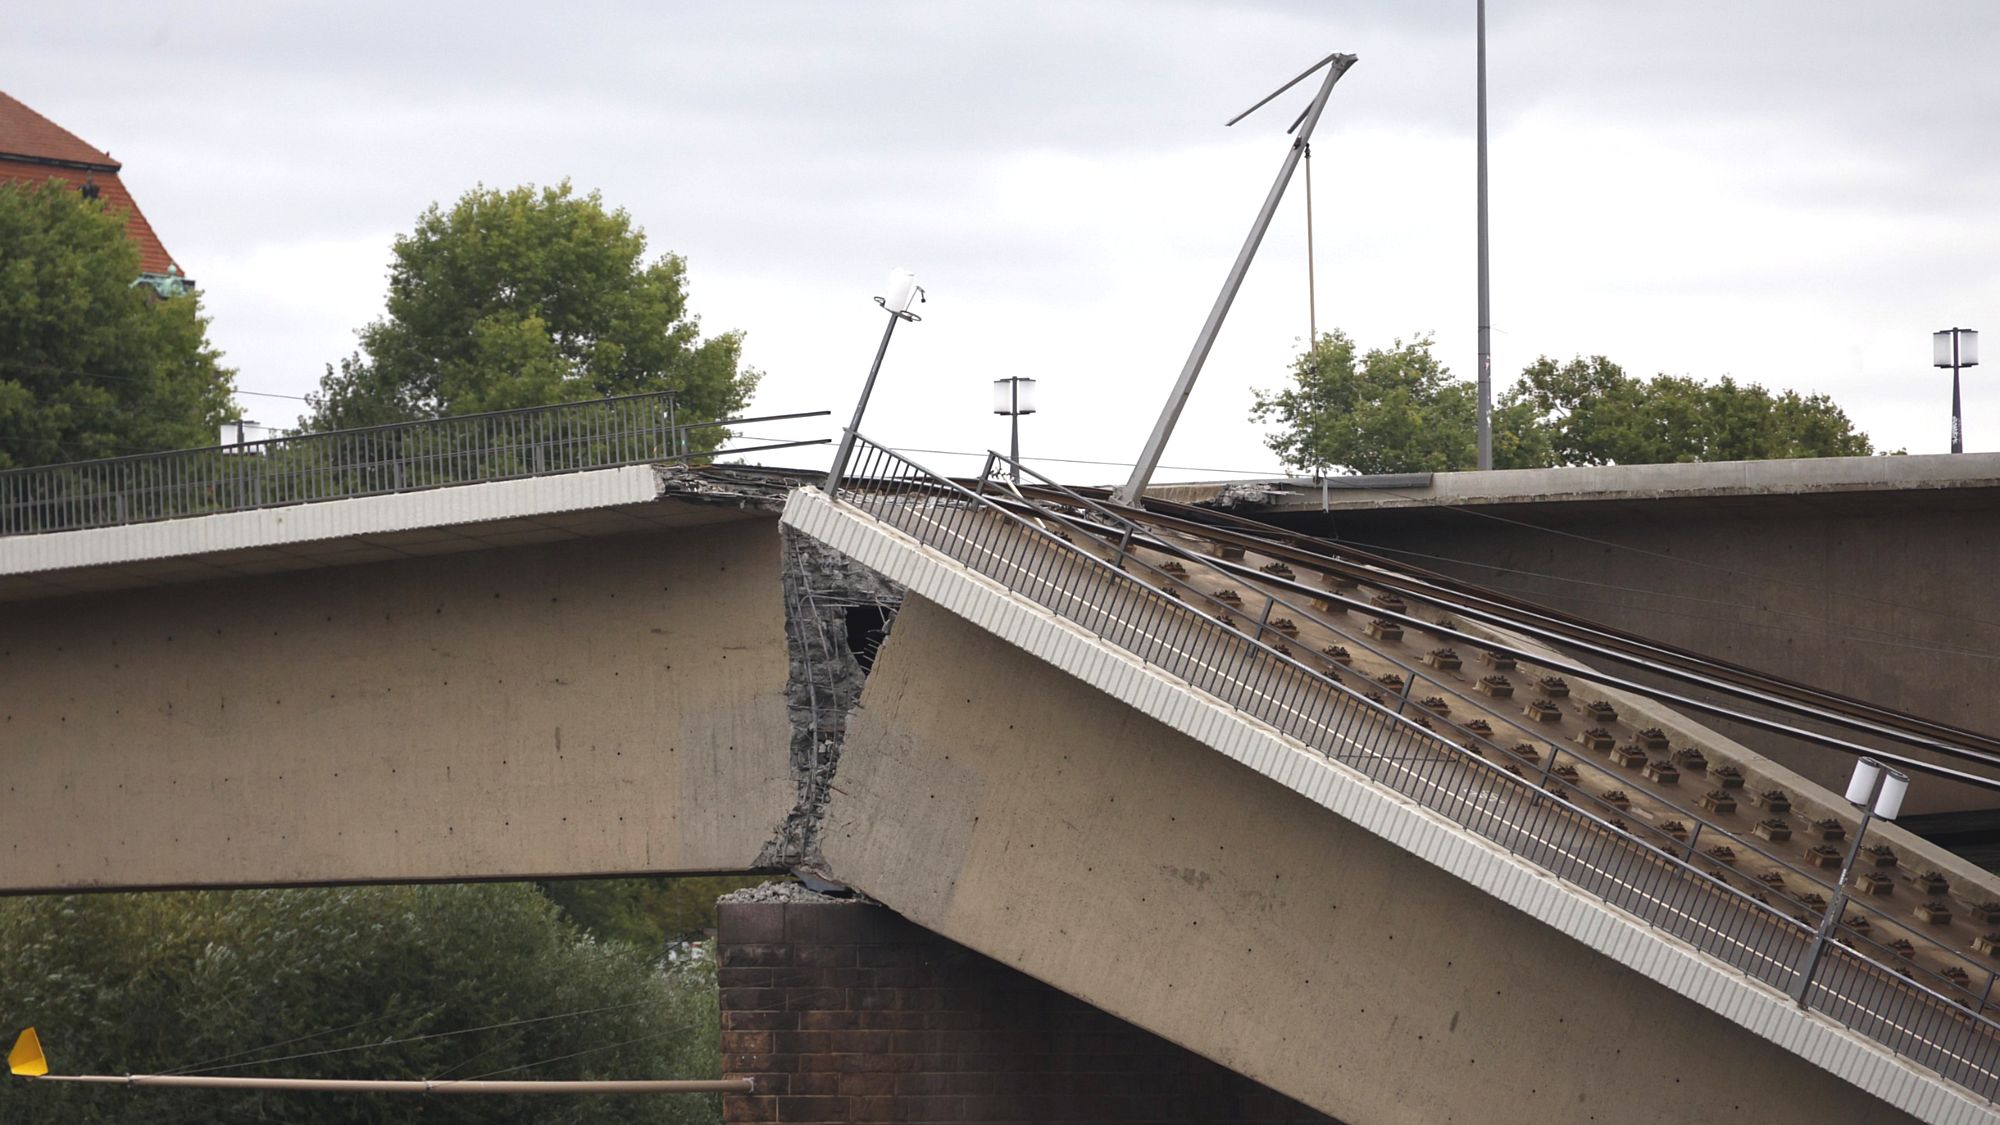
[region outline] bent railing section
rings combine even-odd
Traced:
[[[837,498],[1204,692],[1422,804],[1434,812],[1780,991],[1794,985],[1814,929],[1691,865],[1670,847],[1646,843],[1536,779],[1457,746],[1355,694],[1318,671],[1127,571],[1147,567],[1120,542],[1106,545],[1108,559],[1078,545],[1062,526],[1073,518],[1058,509],[1035,507],[960,486],[883,447],[857,437],[850,473]],[[1889,967],[1837,945],[1826,954],[1805,1000],[1812,1007],[1990,1100],[2000,1094],[2000,1025]],[[1071,527],[1101,523],[1079,513]]]

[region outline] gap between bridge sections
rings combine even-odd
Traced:
[[[799,489],[787,501],[783,524],[811,536],[980,628],[1276,782],[1460,880],[1922,1120],[1938,1123],[2000,1122],[1991,1103],[1815,1011],[1802,1011],[1779,989],[1745,975],[1639,918],[1554,875],[1355,770],[1182,682],[883,522],[812,489]],[[1615,881],[1630,874],[1606,870]]]

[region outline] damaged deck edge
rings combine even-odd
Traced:
[[[1956,1085],[1763,985],[1462,829],[1351,769],[1190,687],[883,523],[834,503],[816,489],[797,489],[788,498],[782,523],[820,541],[1056,668],[1281,784],[1379,837],[1913,1116],[1940,1125],[2000,1122],[2000,1112]]]

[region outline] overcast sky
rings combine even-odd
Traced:
[[[914,269],[930,294],[922,323],[898,330],[865,432],[892,445],[948,451],[1005,447],[1005,419],[988,414],[991,379],[1021,373],[1040,379],[1043,412],[1023,421],[1025,453],[1131,462],[1281,160],[1303,88],[1231,130],[1221,123],[1330,50],[1356,54],[1313,144],[1320,322],[1371,346],[1425,332],[1461,377],[1475,371],[1473,1],[532,4],[19,4],[0,18],[0,87],[112,155],[164,242],[203,288],[215,339],[246,390],[302,395],[382,309],[389,244],[426,206],[472,187],[570,179],[632,213],[657,251],[684,254],[703,328],[746,330],[748,360],[766,373],[757,412],[831,409],[830,435],[850,412],[883,322],[871,299],[892,266]],[[2000,7],[1987,0],[1886,5],[1841,0],[1492,0],[1489,13],[1494,371],[1502,388],[1537,355],[1607,354],[1633,372],[1723,376],[1833,395],[1881,447],[1945,451],[1950,375],[1930,368],[1930,332],[1958,324],[2000,337]],[[1249,412],[1252,388],[1280,385],[1307,332],[1303,180],[1295,180],[1166,458],[1203,469],[1275,469]],[[1966,378],[1967,449],[2000,449],[1999,358]],[[252,418],[287,425],[300,403],[245,396]],[[1116,468],[1068,465],[1067,480],[1123,480]],[[917,455],[944,470],[968,468],[951,456]]]

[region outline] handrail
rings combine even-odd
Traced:
[[[1140,546],[1249,581],[1342,604],[1345,608],[1380,616],[1463,643],[1472,643],[1546,664],[1548,660],[1359,600],[1340,591],[1313,589],[1296,580],[1252,570],[1246,563],[1198,555],[1024,466],[1023,470],[1044,482],[1037,487],[1110,521],[1106,527],[1054,510],[1015,490],[1018,501],[1042,517],[1054,516],[1092,536],[1117,539],[1116,566],[1140,565],[1156,577],[1155,585],[1176,584],[1175,577],[1128,551]],[[1800,892],[1760,885],[1729,867],[1698,871],[1736,889],[1731,878],[1742,879],[1749,894],[1783,899],[1787,909],[1824,913],[1826,904],[1815,906],[1805,898],[1820,876],[1697,808],[1654,793],[1650,798],[1694,826],[1685,840],[1647,823],[1626,824],[1619,808],[1578,784],[1570,798],[1593,805],[1597,818],[1693,865],[1699,857],[1704,831],[1720,834],[1738,852],[1753,855],[1804,881],[1808,889]],[[1842,907],[1841,940],[1881,951],[1880,963],[1888,964],[1901,959],[1894,950],[1848,924],[1848,910],[1892,922],[1927,949],[1984,975],[1984,982],[1960,984],[1926,967],[1912,966],[1934,981],[1933,992],[1981,997],[1972,1006],[1982,1013],[2000,985],[2000,974],[1916,929],[1903,926],[1891,913],[1866,900],[1850,898]],[[1392,713],[1402,717],[1420,680],[1464,702],[1481,705],[1465,691],[1357,636],[1347,640],[1407,673]],[[1495,712],[1502,722],[1532,743],[1546,743],[1549,752],[1539,761],[1538,782],[1545,790],[1563,783],[1555,774],[1558,760],[1566,756],[1598,773],[1596,763],[1510,715]],[[986,484],[1007,485],[1015,465],[1009,458],[991,453],[974,490],[984,497]],[[1305,617],[1307,610],[1265,589],[1259,593],[1268,603],[1251,636],[1261,641],[1275,605]],[[1509,759],[1523,760],[1491,736],[1476,734],[1447,717],[1441,719],[1468,737],[1462,748],[1474,739]],[[1210,615],[1228,614],[1231,608],[1206,592],[1189,587],[1188,591],[1215,609]],[[1563,663],[1559,669],[1587,681],[1602,679],[1590,670]],[[1328,678],[1329,685],[1351,692],[1343,680]]]
[[[981,492],[966,488],[859,436],[856,462],[836,499],[880,520],[1208,694],[1335,758],[1444,817],[1781,991],[1795,984],[1813,929],[1661,848],[1654,847],[1561,796],[1368,702],[1301,662],[1147,583]],[[2000,1093],[2000,1026],[1961,1002],[1844,947],[1832,948],[1803,998],[1807,1003],[1990,1100]],[[1037,516],[1067,522],[1067,515],[1036,506]]]
[[[822,416],[825,411],[685,423],[675,418],[675,392],[667,391],[272,438],[236,444],[0,471],[0,536],[74,530],[665,461],[679,461],[819,442],[784,442],[731,450],[701,448],[715,443],[693,435],[734,425]]]

